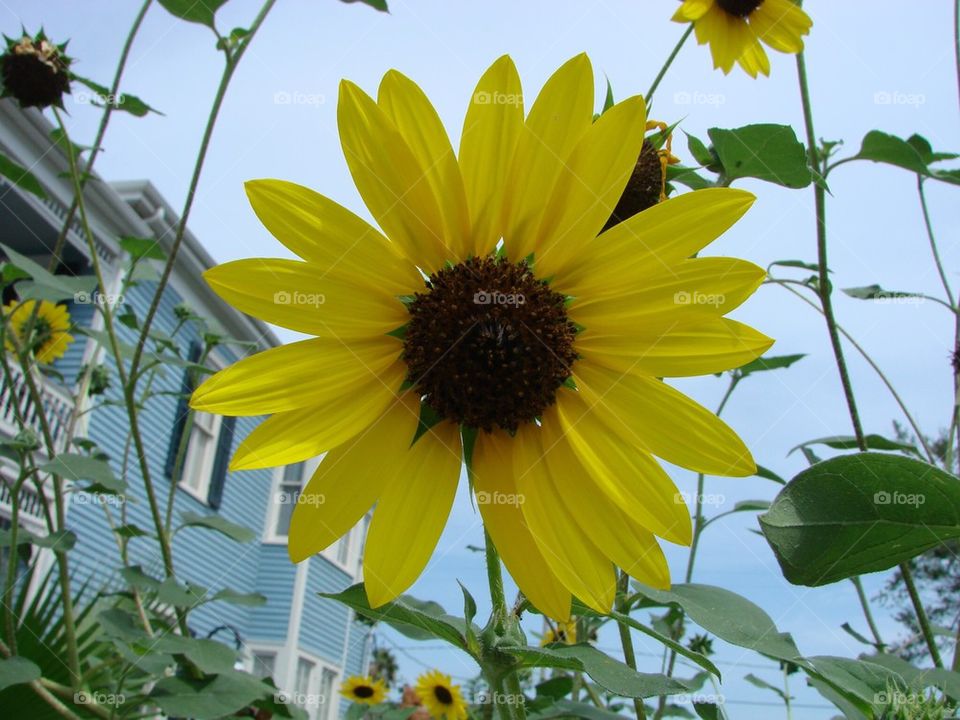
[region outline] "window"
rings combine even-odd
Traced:
[[[333,710],[335,703],[335,699],[334,689],[337,676],[337,673],[328,668],[323,668],[322,675],[319,691],[319,705],[317,715],[317,720],[330,720],[333,716]]]
[[[301,707],[306,709],[311,718],[316,718],[317,702],[316,704],[313,689],[314,671],[316,667],[315,663],[303,657],[299,657],[297,665],[294,702]]]
[[[190,434],[181,477],[181,485],[187,488],[200,497],[205,497],[210,485],[216,451],[218,433],[221,423],[221,417],[213,414],[198,412],[194,415],[193,425]]]
[[[350,529],[337,543],[337,552],[336,554],[337,562],[345,566],[349,563],[348,562],[353,534],[353,529]]]
[[[299,497],[303,482],[304,462],[285,466],[279,485],[278,491],[273,499],[276,509],[276,517],[273,534],[276,538],[287,538],[293,511]]]
[[[273,677],[275,669],[276,654],[272,652],[255,652],[253,656],[253,662],[252,673],[257,677],[262,678]]]

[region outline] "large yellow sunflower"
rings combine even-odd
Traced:
[[[384,234],[331,200],[288,181],[264,180],[247,183],[248,196],[262,223],[302,260],[252,259],[227,263],[205,273],[212,288],[235,307],[274,324],[316,336],[243,359],[208,379],[192,396],[194,409],[233,415],[271,415],[239,445],[233,469],[270,467],[327,453],[292,514],[289,555],[300,562],[334,543],[376,503],[363,559],[366,594],[372,606],[381,606],[407,589],[426,566],[448,517],[466,454],[483,521],[513,578],[536,607],[557,620],[568,620],[572,593],[601,612],[610,608],[616,588],[613,563],[649,585],[668,587],[669,572],[655,535],[681,544],[691,541],[690,513],[655,456],[699,472],[746,477],[756,470],[751,455],[737,435],[715,415],[671,387],[662,377],[708,374],[739,366],[761,355],[773,341],[741,323],[722,317],[751,295],[765,277],[762,268],[736,258],[692,257],[735,223],[754,201],[750,193],[729,188],[695,191],[658,204],[599,234],[627,183],[645,136],[644,99],[630,97],[593,120],[594,78],[584,54],[567,62],[548,80],[525,118],[519,76],[509,56],[498,59],[480,79],[466,116],[457,156],[436,113],[419,86],[395,70],[384,75],[376,102],[348,80],[341,84],[337,119],[346,160],[360,193]]]
[[[810,17],[791,0],[684,0],[672,19],[677,22],[693,22],[698,44],[709,44],[715,67],[728,74],[736,62],[755,79],[759,72],[769,76],[770,68],[769,60],[760,42],[783,53],[799,53],[804,47],[803,36],[808,34],[812,25]]]
[[[45,300],[38,302],[32,299],[23,301],[12,301],[3,308],[9,324],[8,332],[12,331],[16,336],[17,344],[8,337],[4,343],[7,350],[12,352],[18,343],[22,348],[25,344],[32,351],[37,362],[41,364],[49,364],[62,357],[74,339],[69,333],[71,322],[70,316],[65,307]],[[31,335],[27,336],[31,318],[34,318]]]
[[[441,720],[464,720],[468,717],[467,708],[458,685],[453,685],[450,676],[435,669],[421,675],[418,679],[416,690],[417,695],[432,717]]]
[[[354,702],[369,705],[377,705],[385,700],[387,692],[386,685],[382,679],[375,680],[368,676],[350,676],[341,684],[340,694]]]

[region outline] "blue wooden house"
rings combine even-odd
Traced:
[[[343,676],[365,672],[370,655],[370,628],[344,607],[317,597],[318,592],[335,592],[359,580],[366,519],[326,552],[296,566],[287,558],[286,535],[299,489],[313,471],[317,461],[271,470],[228,472],[228,458],[259,420],[197,414],[188,440],[181,482],[170,482],[172,463],[183,428],[183,401],[177,397],[188,380],[180,367],[164,367],[154,378],[154,390],[170,393],[151,399],[141,416],[142,430],[161,508],[172,497],[174,514],[216,515],[251,529],[256,539],[243,544],[207,529],[187,528],[175,535],[173,551],[179,579],[217,591],[226,588],[265,595],[266,603],[254,606],[217,601],[204,604],[191,613],[191,632],[240,645],[246,669],[273,679],[316,720],[328,720],[342,713],[336,690]],[[45,200],[0,180],[0,220],[5,244],[43,264],[48,262],[72,198],[65,155],[51,144],[51,124],[37,111],[24,112],[7,101],[0,101],[0,151],[31,170],[47,191]],[[95,441],[110,457],[115,473],[127,480],[129,501],[72,493],[66,521],[79,540],[70,555],[78,582],[92,577],[98,587],[119,586],[116,539],[106,517],[149,530],[152,525],[137,464],[133,461],[125,408],[107,405],[85,414],[76,433]],[[178,216],[148,181],[109,183],[94,179],[87,185],[86,201],[100,261],[111,288],[120,288],[126,264],[118,239],[127,236],[156,239],[162,248],[170,247]],[[188,231],[153,327],[168,334],[177,326],[176,308],[183,304],[217,324],[226,335],[263,349],[280,343],[268,326],[228,308],[204,283],[200,274],[215,262]],[[84,363],[111,363],[94,342],[79,335],[57,367],[65,383],[43,380],[43,400],[54,417],[67,418],[73,409],[70,390]],[[146,280],[119,298],[77,295],[69,309],[75,323],[97,329],[100,318],[93,304],[110,299],[144,317],[155,286]],[[74,223],[56,272],[81,275],[93,272],[80,226]],[[131,563],[154,575],[163,574],[155,543],[145,538],[130,542]],[[16,406],[22,407],[23,393],[15,384],[0,393],[0,433],[13,432]],[[23,526],[42,533],[38,504],[26,491],[21,503]],[[213,366],[227,366],[246,350],[221,345],[208,359]],[[188,325],[174,336],[185,358],[194,352],[200,339]],[[0,486],[0,528],[9,526],[10,498]],[[134,332],[121,325],[121,340],[132,342]],[[54,423],[64,444],[65,423]],[[3,459],[0,471],[8,475],[12,469]]]

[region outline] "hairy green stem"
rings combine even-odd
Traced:
[[[863,452],[868,450],[841,344],[831,298],[831,286],[828,273],[827,244],[825,200],[826,191],[822,183],[814,181],[818,267],[818,291],[841,384],[859,449]],[[797,72],[808,145],[809,161],[815,172],[822,177],[822,169],[818,150],[805,63],[805,55],[802,50],[797,56]],[[907,563],[900,563],[900,570],[911,597],[920,627],[929,631],[929,622],[913,583],[912,573]],[[938,650],[931,634],[925,631],[924,635],[932,658],[941,666]]]
[[[693,31],[693,23],[690,23],[655,78],[649,89],[644,97],[648,110],[652,103],[652,99],[655,92],[683,46]]]
[[[637,669],[636,656],[629,627],[618,621],[618,629],[625,662],[633,670]],[[616,601],[617,610],[622,613],[629,613],[629,578],[626,572],[622,570],[618,570]],[[635,714],[638,720],[645,720],[646,716],[644,703],[642,698],[633,698]]]
[[[868,626],[874,638],[876,650],[881,653],[884,652],[886,645],[882,639],[873,617],[869,602],[863,588],[860,576],[855,576],[850,579],[856,590],[861,607]]]
[[[942,661],[931,626],[924,610],[921,599],[907,563],[901,563],[899,567],[912,604],[916,613],[919,626],[926,643],[935,666],[939,669],[943,667]]]

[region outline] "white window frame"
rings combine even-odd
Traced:
[[[211,480],[215,462],[223,418],[219,415],[194,411],[193,418],[184,456],[178,488],[205,505],[209,505],[209,493]],[[194,435],[199,432],[209,433],[211,441],[203,457],[200,461],[200,473],[190,473],[191,465],[194,461],[192,453],[194,449]],[[224,367],[223,361],[212,354],[207,357],[208,365],[216,371]],[[199,483],[195,485],[188,482],[187,478],[199,474]],[[208,428],[204,428],[201,423],[209,420],[211,424]]]
[[[319,696],[324,670],[329,672],[333,675],[330,697],[325,699],[326,717],[320,717],[318,704],[314,704],[305,708],[311,720],[336,720],[339,716],[340,696],[338,690],[344,676],[341,668],[326,660],[311,653],[298,649],[291,651],[289,647],[256,643],[247,645],[248,655],[247,666],[253,673],[254,653],[273,653],[275,658],[273,678],[279,690],[292,699],[296,699],[296,694],[304,691],[296,686],[299,666],[301,659],[311,663],[313,667],[309,686],[305,694]]]

